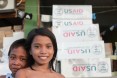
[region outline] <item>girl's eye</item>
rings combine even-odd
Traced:
[[[35,48],[39,48],[41,46],[34,46]]]
[[[11,56],[10,55],[10,59],[13,60],[17,57]]]
[[[47,48],[51,48],[53,46],[47,46]]]
[[[26,61],[28,59],[24,58],[19,59],[22,61]]]

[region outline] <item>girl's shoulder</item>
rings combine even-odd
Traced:
[[[15,76],[15,78],[28,78],[26,77],[27,69],[27,68],[23,69],[18,70]]]
[[[55,72],[55,77],[58,78],[65,78],[64,75],[63,75],[59,73]]]
[[[18,70],[16,74],[26,74],[26,73],[29,69],[30,68],[26,68]]]

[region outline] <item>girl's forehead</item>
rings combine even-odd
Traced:
[[[48,36],[44,36],[38,35],[39,36],[34,36],[36,37],[32,40],[35,41],[51,41],[51,40]]]

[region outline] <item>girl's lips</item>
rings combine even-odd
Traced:
[[[39,58],[43,60],[47,59],[49,57],[45,56],[40,56]]]

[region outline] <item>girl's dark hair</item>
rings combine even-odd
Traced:
[[[26,48],[28,53],[30,53],[31,47],[32,42],[35,37],[39,35],[44,36],[45,36],[49,37],[52,42],[54,49],[54,53],[53,57],[50,62],[49,65],[50,69],[51,67],[53,71],[54,69],[54,68],[53,64],[57,54],[57,44],[56,39],[54,35],[49,29],[45,28],[36,28],[32,29],[29,33],[27,37]],[[34,63],[35,62],[31,54],[28,60],[28,63],[29,67],[33,68],[32,67],[32,66]]]
[[[26,50],[25,45],[26,40],[23,38],[21,39],[19,39],[13,42],[10,47],[8,52],[8,56],[10,56],[11,51],[15,48],[17,48],[21,46]]]

